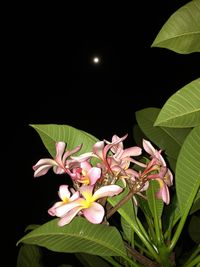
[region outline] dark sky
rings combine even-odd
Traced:
[[[13,123],[15,130],[14,146],[17,153],[15,161],[15,181],[16,197],[19,207],[15,228],[17,241],[23,234],[23,230],[28,224],[37,223],[42,223],[48,220],[47,210],[57,196],[58,186],[63,180],[50,174],[35,180],[33,176],[32,165],[41,158],[48,155],[37,133],[28,124],[44,124],[48,123],[67,124],[88,132],[100,139],[106,138],[110,140],[113,134],[123,135],[129,133],[129,142],[132,141],[132,128],[135,121],[134,112],[140,109],[152,106],[161,108],[169,96],[188,83],[199,76],[200,62],[197,54],[183,55],[164,49],[150,47],[158,32],[171,14],[186,1],[173,1],[158,1],[159,3],[152,3],[144,9],[144,0],[140,3],[115,6],[113,9],[96,5],[91,11],[83,12],[81,7],[59,13],[42,9],[35,12],[31,9],[19,16],[13,26],[13,69],[14,73],[13,78],[15,86],[10,102]],[[97,65],[92,64],[91,59],[93,55],[98,55],[101,59],[101,63]]]

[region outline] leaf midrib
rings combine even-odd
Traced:
[[[29,240],[40,237],[61,236],[62,236],[62,238],[72,237],[80,239],[83,239],[87,241],[93,241],[91,242],[96,243],[104,247],[108,248],[113,251],[115,252],[119,252],[119,255],[126,255],[125,253],[120,250],[115,248],[116,249],[111,249],[114,247],[106,245],[107,244],[103,242],[99,242],[99,239],[95,240],[97,239],[92,239],[81,236],[81,237],[78,235],[71,234],[57,233],[49,233],[47,234],[36,234],[36,235],[25,238],[25,240],[26,240],[30,239]],[[17,245],[21,242],[23,242],[23,237],[20,242],[20,239],[19,242],[18,241]],[[67,237],[64,236],[67,235]]]
[[[192,114],[200,111],[200,108],[196,109],[190,112],[186,112],[181,114],[178,116],[174,117],[172,116],[170,117],[166,120],[160,121],[159,123],[158,125],[155,121],[155,124],[153,125],[157,126],[161,126],[159,124],[164,122],[167,122],[173,119],[180,118],[187,115],[192,115]]]

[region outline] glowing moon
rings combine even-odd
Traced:
[[[93,58],[93,63],[95,64],[99,64],[100,62],[100,58],[96,56],[94,57]]]

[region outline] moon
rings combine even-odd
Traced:
[[[99,64],[101,60],[100,61],[100,57],[96,56],[95,55],[92,59],[93,63],[97,65],[98,64]]]

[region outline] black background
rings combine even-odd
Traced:
[[[78,4],[74,7],[68,6],[18,6],[17,11],[12,21],[9,34],[10,39],[9,46],[11,57],[9,64],[12,72],[8,81],[13,89],[5,92],[9,100],[8,108],[11,113],[11,119],[6,121],[9,125],[8,129],[11,134],[12,166],[8,167],[15,170],[7,174],[8,185],[11,181],[14,188],[14,197],[12,209],[15,236],[14,247],[17,240],[23,236],[25,227],[30,224],[41,224],[51,219],[46,210],[57,200],[57,188],[64,180],[51,172],[40,178],[34,180],[32,166],[41,158],[49,156],[37,133],[29,124],[46,124],[50,123],[70,125],[90,133],[101,139],[105,138],[110,140],[113,134],[121,136],[128,132],[127,145],[133,145],[132,129],[135,122],[135,111],[151,106],[161,108],[167,99],[179,89],[199,76],[200,64],[199,56],[196,52],[188,55],[182,55],[166,49],[156,48],[151,48],[152,43],[162,26],[173,12],[189,1],[152,1],[148,4],[143,2],[126,4],[121,3],[110,6],[101,3],[87,6]],[[97,65],[92,64],[91,58],[97,54],[101,59],[101,63]]]

